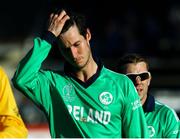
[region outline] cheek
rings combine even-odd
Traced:
[[[150,83],[150,79],[147,80],[147,84],[149,87]]]
[[[89,51],[90,47],[90,45],[88,41],[83,41],[81,45],[81,48],[87,51]]]
[[[149,85],[149,81],[147,80],[148,81],[144,81],[144,82],[143,85],[144,83],[144,88],[148,89]]]
[[[86,45],[84,49],[84,50],[86,53],[87,54],[91,52],[91,49],[89,45]]]
[[[89,51],[86,46],[80,46],[77,50],[77,54],[80,55],[86,55],[88,52]]]

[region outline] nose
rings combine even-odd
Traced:
[[[135,80],[136,80],[136,84],[141,84],[141,77],[139,76],[137,76]]]
[[[71,54],[73,58],[76,58],[77,56],[77,51],[76,47],[73,47],[72,45],[71,50]]]

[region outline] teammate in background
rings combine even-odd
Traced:
[[[14,95],[13,95],[11,87],[7,76],[5,72],[1,66],[0,69],[0,138],[26,138],[28,133],[26,128],[20,115],[19,114],[18,108],[15,101]]]
[[[154,99],[152,95],[148,93],[148,89],[151,81],[151,74],[149,71],[149,64],[147,60],[141,56],[136,54],[130,54],[121,58],[117,66],[117,72],[125,74],[131,79],[135,86],[137,90],[141,100],[145,114],[146,120],[148,125],[149,133],[151,138],[177,138],[178,130],[178,117],[175,111],[171,108],[166,105],[163,104]]]
[[[64,9],[59,13],[51,13],[48,31],[41,37],[34,38],[34,46],[19,64],[14,76],[12,80],[15,87],[21,91],[27,96],[44,111],[49,122],[50,131],[51,137],[56,138],[65,137],[90,138],[130,138],[140,138],[149,137],[147,126],[140,100],[132,82],[127,77],[105,68],[97,57],[93,56],[90,45],[91,35],[90,30],[86,24],[85,18],[83,15],[67,13]],[[42,70],[41,65],[48,55],[52,47],[56,47],[53,42],[59,43],[58,47],[66,62],[64,66],[64,71]]]

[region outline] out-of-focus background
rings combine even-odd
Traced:
[[[150,88],[150,92],[160,101],[174,108],[180,118],[180,3],[178,0],[150,1],[132,1],[128,0],[124,1],[110,0],[103,1],[87,0],[43,0],[13,1],[9,1],[7,0],[0,4],[0,65],[4,67],[11,81],[17,65],[21,59],[33,45],[33,38],[41,35],[46,28],[48,16],[55,6],[56,4],[60,8],[65,5],[68,8],[84,13],[89,19],[90,28],[92,32],[92,47],[101,58],[106,66],[114,70],[118,58],[123,55],[129,53],[138,53],[145,56],[150,61],[150,71],[153,77]],[[12,86],[19,109],[23,119],[29,130],[29,137],[50,137],[49,134],[47,122],[44,114],[30,101]],[[52,51],[44,66],[50,68],[62,69],[61,57],[57,50]]]

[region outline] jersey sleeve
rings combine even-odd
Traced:
[[[124,91],[125,93],[125,99],[123,117],[123,134],[125,134],[125,137],[136,138],[148,138],[149,136],[147,125],[144,113],[142,107],[142,105],[137,92],[132,82],[128,79],[126,83],[126,86]]]
[[[16,104],[14,96],[10,85],[9,80],[6,74],[2,68],[0,68],[0,138],[17,138],[21,137],[22,138],[26,138],[28,133],[28,132],[21,117],[19,113],[18,108]]]
[[[34,41],[34,46],[20,62],[14,75],[12,79],[13,85],[19,90],[31,99],[35,104],[39,106],[43,106],[43,105],[48,106],[48,99],[50,98],[48,93],[50,88],[49,85],[48,79],[44,76],[46,76],[44,72],[41,69],[41,65],[48,55],[52,47],[50,43],[40,38],[35,38]]]

